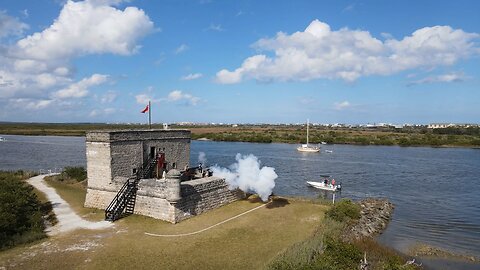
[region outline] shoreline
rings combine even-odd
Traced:
[[[414,147],[467,148],[480,148],[480,127],[457,127],[432,129],[425,125],[397,128],[387,126],[374,128],[360,127],[330,127],[316,126],[310,128],[310,143],[317,144],[323,142],[330,144],[361,145],[383,145],[388,146],[392,145]],[[306,129],[303,124],[295,125],[286,125],[264,124],[262,125],[197,125],[193,126],[183,125],[170,125],[170,129],[189,129],[191,133],[191,138],[197,140],[228,141],[232,142],[275,143],[301,144],[306,142]],[[85,136],[87,131],[119,129],[123,130],[134,129],[148,129],[148,126],[140,124],[117,124],[95,123],[4,123],[0,123],[0,134],[11,135],[44,136]],[[157,124],[152,124],[152,129],[163,129],[163,125]]]
[[[366,144],[351,142],[347,142],[345,143],[329,143],[325,145],[321,145],[321,147],[328,146],[340,145],[363,146],[385,146],[408,147],[417,147],[440,148],[444,149],[447,148],[473,149],[480,149],[480,146],[474,145],[440,145],[418,144],[409,144],[405,145],[395,144]],[[28,136],[39,137],[43,136],[47,137],[85,137],[84,133],[27,133],[17,133],[14,132],[10,133],[0,133],[0,137],[5,135],[10,136]],[[204,137],[199,138],[191,139],[195,141],[210,142],[225,142],[252,143],[269,144],[274,143],[295,145],[296,144],[302,144],[295,142],[283,142],[279,141],[265,142],[250,141],[236,140],[217,140]]]
[[[392,217],[393,211],[395,207],[387,198],[367,198],[356,202],[361,206],[361,216],[357,223],[349,227],[345,233],[344,237],[348,240],[358,240],[364,238],[371,238],[380,245],[394,249],[397,253],[407,257],[413,258],[419,263],[424,265],[423,269],[436,269],[442,265],[446,264],[455,269],[473,269],[480,264],[480,259],[472,255],[458,253],[423,243],[412,244],[407,252],[403,252],[396,249],[387,243],[381,243],[375,238],[384,233]]]
[[[324,145],[320,145],[320,147],[329,146],[340,145],[361,146],[359,147],[368,146],[375,146],[408,147],[413,147],[440,148],[450,148],[471,149],[480,149],[480,146],[476,146],[454,145],[442,145],[438,146],[430,145],[400,145],[396,144],[392,145],[388,144],[368,144],[348,143],[331,143]],[[301,143],[289,142],[272,142],[268,143],[264,142],[260,142],[238,141],[230,141],[214,140],[206,138],[202,138],[198,139],[191,139],[195,141],[212,142],[223,142],[227,143],[231,142],[242,143],[247,143],[270,144],[283,144],[296,145]]]

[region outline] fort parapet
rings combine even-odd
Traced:
[[[133,213],[164,220],[175,223],[190,217],[229,203],[244,197],[244,193],[239,190],[229,190],[224,179],[213,176],[181,181],[183,171],[188,168],[190,156],[190,131],[186,130],[117,130],[115,131],[96,131],[88,132],[86,136],[86,145],[88,184],[85,207],[104,209],[109,205],[124,184],[131,179],[137,177],[140,170],[144,169],[152,160],[158,160],[159,155],[163,155],[162,164],[155,164],[157,168],[147,176],[140,177],[138,181]]]

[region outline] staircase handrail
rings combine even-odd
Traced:
[[[158,157],[147,158],[149,159],[140,167],[137,170],[134,178],[130,178],[126,181],[108,206],[105,211],[105,217],[107,220],[110,219],[113,221],[117,219],[117,218],[125,208],[128,202],[132,196],[132,191],[136,193],[136,188],[139,180],[143,178],[145,173],[150,173],[158,161]]]
[[[153,158],[148,158],[146,162],[143,163],[141,167],[137,168],[136,176],[136,180],[138,180],[142,179],[143,175],[147,169],[147,171],[149,171],[154,167],[150,164],[156,165],[158,161],[158,158],[156,157],[151,157]]]
[[[115,206],[119,200],[120,197],[124,195],[125,190],[129,187],[131,178],[130,180],[129,178],[124,184],[120,190],[119,190],[114,198],[106,209],[105,211],[106,213],[111,212],[114,210]]]

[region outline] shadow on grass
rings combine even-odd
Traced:
[[[271,209],[281,207],[283,207],[289,204],[290,204],[288,200],[288,199],[272,195],[269,199],[270,202],[266,205],[266,208]],[[247,196],[246,200],[251,203],[264,203],[258,195],[247,195]]]
[[[278,197],[273,197],[272,195],[271,199],[272,201],[266,207],[267,209],[271,209],[275,208],[284,207],[289,204],[290,204],[288,200],[289,199]]]

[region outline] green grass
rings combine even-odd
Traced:
[[[51,176],[45,178],[47,184],[52,187],[56,189],[57,193],[67,202],[75,212],[87,219],[97,220],[104,217],[104,212],[99,209],[86,208],[83,206],[84,204],[86,193],[86,181],[80,182],[75,181],[77,180],[58,180],[57,176]]]
[[[322,222],[327,206],[299,200],[277,198],[274,203],[197,235],[172,238],[162,238],[145,235],[145,232],[164,234],[172,234],[185,233],[200,230],[260,205],[257,197],[249,200],[241,200],[176,224],[172,224],[142,216],[133,215],[116,222],[114,228],[100,231],[88,230],[79,230],[52,238],[32,247],[20,247],[0,253],[0,266],[13,264],[22,269],[194,269],[263,269],[268,262],[288,247],[309,238]],[[51,178],[47,183],[55,188],[62,198],[66,200],[77,213],[96,221],[102,220],[104,211],[83,208],[85,190],[81,183],[56,181]],[[94,247],[88,250],[71,250],[82,243],[93,243]],[[37,254],[29,257],[25,254]]]

